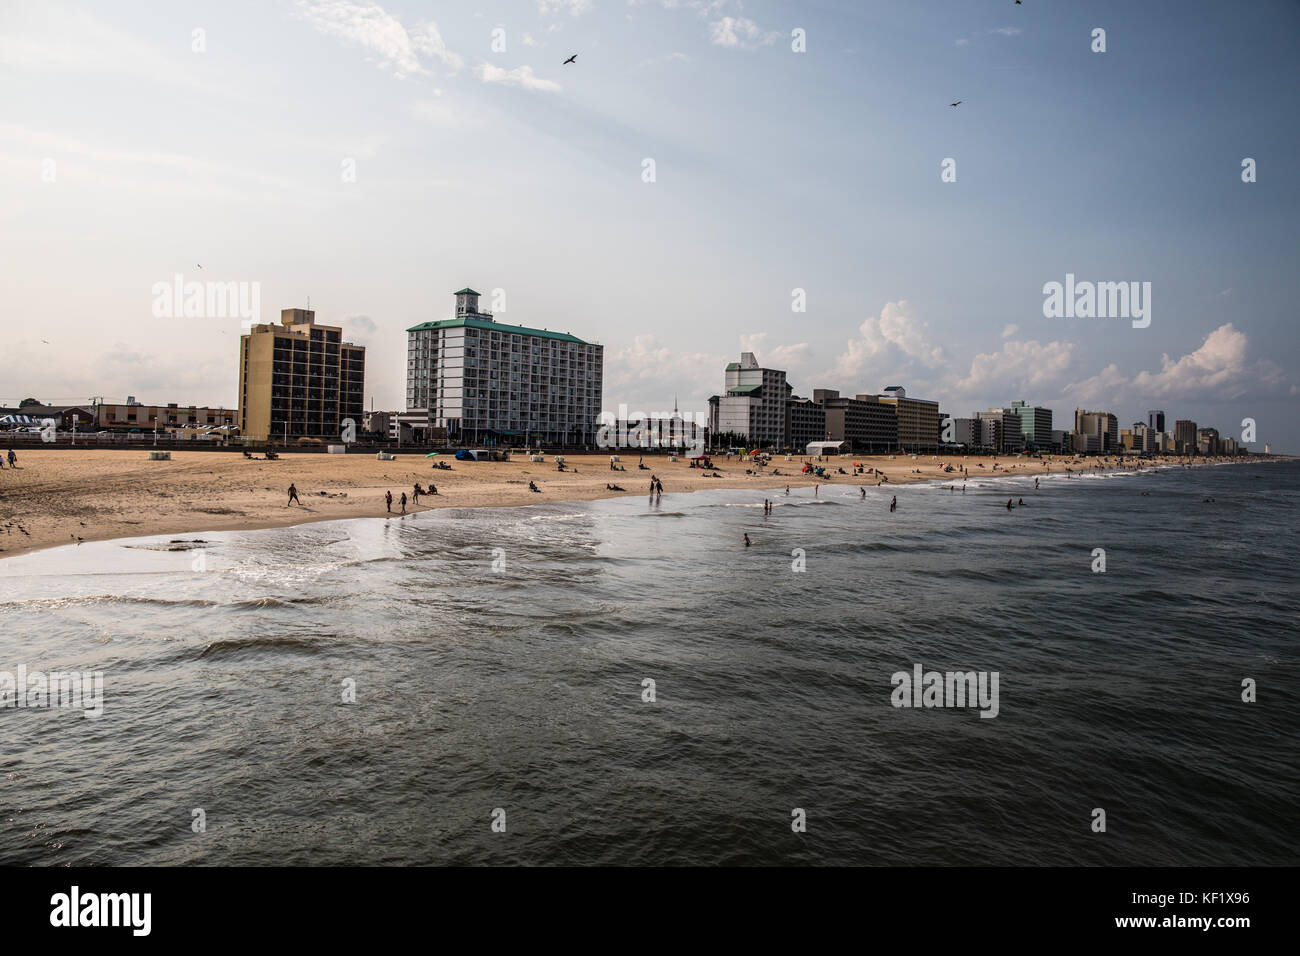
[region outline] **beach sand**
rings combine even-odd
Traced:
[[[659,455],[643,458],[649,470],[637,470],[638,454],[620,454],[624,472],[609,471],[609,454],[565,455],[566,465],[578,469],[559,473],[550,454],[542,464],[517,454],[508,462],[460,462],[448,456],[427,460],[422,453],[400,454],[393,461],[380,461],[372,454],[285,453],[278,461],[246,460],[240,451],[173,451],[171,461],[150,461],[147,449],[87,449],[18,449],[17,469],[0,469],[0,558],[80,541],[277,527],[322,520],[386,516],[385,493],[392,490],[396,515],[401,493],[408,494],[407,513],[441,507],[508,506],[648,494],[651,473],[662,481],[665,496],[708,488],[741,488],[774,492],[826,483],[855,487],[876,485],[876,476],[834,475],[828,482],[797,473],[805,458],[778,456],[760,474],[746,475],[755,465],[723,456],[713,458],[719,478]],[[961,473],[942,473],[940,462],[968,468],[970,478],[1089,471],[1098,460],[919,456],[858,456],[821,463],[850,472],[854,461],[885,472],[889,486],[936,479],[961,481]],[[410,500],[414,482],[427,488],[432,481],[440,492],[416,505]],[[286,506],[289,484],[296,484],[302,504]],[[433,470],[433,461],[448,461],[453,471]],[[529,480],[536,481],[542,493],[530,492]],[[619,484],[624,492],[608,491],[606,484]],[[1182,459],[1167,459],[1154,464],[1181,464]]]

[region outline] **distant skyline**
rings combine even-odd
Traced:
[[[1124,428],[1156,408],[1238,438],[1244,417],[1257,421],[1255,450],[1300,451],[1300,315],[1296,108],[1300,4],[1095,2],[773,3],[732,0],[522,0],[492,4],[287,0],[165,4],[8,1],[0,11],[0,249],[5,341],[0,403],[87,401],[90,397],[235,406],[239,317],[156,317],[153,287],[174,281],[257,283],[263,323],[310,302],[319,319],[367,349],[366,405],[404,406],[406,327],[451,315],[454,289],[503,290],[502,323],[566,331],[606,346],[604,407],[701,412],[742,350],[787,373],[797,395],[828,387],[849,395],[897,384],[957,417],[1019,399],[1053,408],[1055,427],[1072,427],[1074,407],[1114,412]],[[1148,326],[1121,318],[1046,318],[1044,286],[1065,280],[1150,283]],[[1105,29],[1105,52],[1093,52],[1095,28]]]

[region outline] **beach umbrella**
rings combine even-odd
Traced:
[[[425,459],[433,457],[440,455],[438,454],[441,454],[435,451],[430,453],[423,457],[427,458]]]

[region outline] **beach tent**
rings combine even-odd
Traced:
[[[816,442],[809,442],[806,447],[806,454],[812,456],[830,456],[842,454],[848,450],[845,446],[848,444],[844,441],[818,441]]]
[[[470,461],[475,460],[474,454],[466,449],[460,449],[455,454],[455,459],[462,461]]]
[[[7,415],[0,418],[0,425],[37,425],[42,424],[42,419],[27,415]]]

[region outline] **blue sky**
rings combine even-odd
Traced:
[[[505,290],[499,321],[566,330],[606,345],[606,406],[700,410],[742,348],[787,371],[799,395],[821,386],[856,394],[896,383],[958,415],[1018,398],[1053,407],[1066,424],[1075,405],[1115,411],[1125,427],[1154,407],[1236,434],[1247,416],[1276,450],[1300,450],[1296,161],[1299,4],[1047,2],[762,3],[751,0],[527,0],[503,3],[328,2],[72,3],[8,0],[0,10],[0,277],[6,345],[0,400],[89,398],[235,404],[238,317],[158,318],[151,313],[154,283],[185,280],[259,282],[263,320],[305,302],[368,348],[367,391],[381,408],[403,403],[406,326],[448,316],[454,289]],[[1044,318],[1043,285],[1077,279],[1152,283],[1152,321]],[[1257,161],[1257,182],[1241,182],[1242,158]],[[1095,27],[1106,30],[1106,53],[1091,52]],[[945,158],[956,160],[956,182],[940,181]],[[805,290],[807,311],[791,311],[793,289]],[[806,52],[792,51],[793,30],[805,31]],[[644,159],[654,159],[655,181],[643,182]]]

